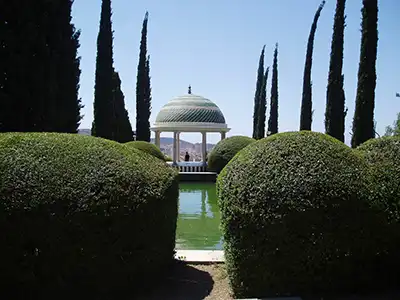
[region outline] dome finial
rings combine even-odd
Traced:
[[[191,85],[189,85],[188,90],[188,94],[191,94]]]

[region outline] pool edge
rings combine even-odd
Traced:
[[[224,251],[222,250],[176,250],[175,257],[176,259],[187,262],[194,263],[221,263],[225,262]]]

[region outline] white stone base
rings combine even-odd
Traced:
[[[225,261],[224,254],[225,253],[221,250],[176,250],[175,258],[186,262],[190,262],[197,263],[201,262],[208,263],[221,263]]]

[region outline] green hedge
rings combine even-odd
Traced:
[[[221,227],[223,232],[226,263],[231,286],[236,297],[246,298],[293,294],[298,295],[306,295],[310,293],[325,293],[331,294],[343,291],[358,290],[377,285],[377,277],[384,278],[386,273],[380,261],[386,259],[385,255],[376,255],[385,251],[391,240],[386,218],[382,212],[368,203],[367,188],[363,176],[366,165],[361,156],[347,146],[333,138],[323,134],[304,131],[277,134],[251,144],[234,157],[218,177],[217,188],[221,213]]]
[[[208,159],[208,169],[215,172],[220,173],[221,171],[232,158],[241,150],[247,146],[256,141],[250,137],[242,136],[234,136],[225,139],[219,142],[212,150],[209,154]]]
[[[369,166],[371,184],[370,189],[371,191],[370,196],[371,200],[380,204],[390,213],[390,217],[396,221],[400,221],[400,137],[392,136],[394,137],[384,137],[376,139],[372,139],[361,145],[357,149],[365,158]]]
[[[165,155],[161,152],[161,151],[155,144],[143,141],[133,141],[131,142],[125,143],[125,145],[136,148],[149,154],[160,159],[165,161],[166,159]]]
[[[2,287],[7,286],[17,296],[16,291],[27,292],[41,299],[44,292],[63,291],[62,296],[77,290],[81,297],[84,293],[81,289],[87,290],[91,298],[99,299],[100,295],[108,299],[118,297],[129,288],[131,293],[139,291],[141,287],[153,282],[155,276],[161,273],[173,261],[177,215],[178,186],[177,173],[160,160],[156,160],[138,150],[128,148],[121,144],[94,137],[68,134],[42,133],[0,134],[0,255],[3,259],[0,270]]]

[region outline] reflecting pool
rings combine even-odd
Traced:
[[[179,208],[179,213],[177,225],[176,249],[201,250],[222,250],[222,237],[219,229],[220,219],[220,213],[217,205],[216,188],[214,183],[180,183]]]

